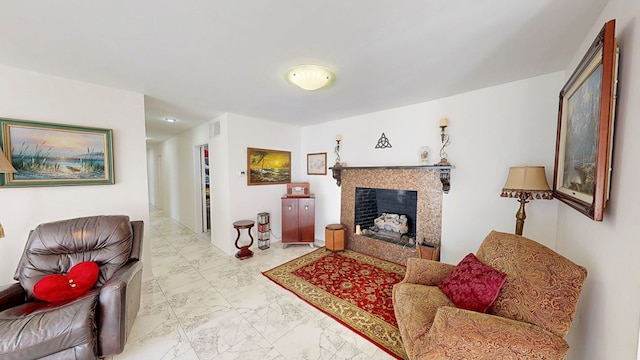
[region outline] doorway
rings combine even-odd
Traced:
[[[197,147],[197,151],[199,159],[199,169],[200,189],[197,201],[200,205],[201,221],[200,220],[201,228],[201,232],[207,232],[211,229],[210,202],[210,174],[208,145],[201,145]]]

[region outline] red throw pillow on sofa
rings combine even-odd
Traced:
[[[41,279],[34,285],[33,292],[36,298],[49,302],[56,302],[68,300],[76,298],[86,293],[96,284],[99,274],[99,268],[96,262],[81,262],[72,267],[66,275],[60,274],[54,274],[46,276]]]
[[[459,308],[485,313],[497,298],[503,285],[506,280],[506,274],[487,265],[481,262],[474,254],[470,253],[455,267],[450,275],[441,283],[438,286],[443,293]]]

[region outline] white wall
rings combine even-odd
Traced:
[[[281,234],[281,196],[286,193],[286,184],[247,186],[247,147],[291,151],[292,181],[301,181],[302,169],[296,165],[300,163],[300,129],[294,126],[232,114],[225,114],[212,121],[220,121],[221,135],[212,137],[210,145],[211,199],[212,225],[212,243],[230,255],[239,251],[234,245],[237,233],[232,226],[233,222],[239,220],[254,220],[259,212],[270,212],[271,227],[272,231],[271,244],[277,243]],[[242,230],[242,241],[248,240],[246,231]],[[252,233],[257,242],[255,226]],[[246,175],[240,175],[243,170]],[[254,250],[258,244],[254,243]]]
[[[146,173],[145,160],[144,102],[143,95],[16,69],[0,65],[0,117],[75,125],[109,128],[113,129],[115,172],[116,183],[112,185],[9,188],[0,188],[0,219],[6,231],[6,238],[0,239],[0,284],[5,284],[11,281],[28,236],[28,232],[40,223],[75,217],[106,214],[127,214],[134,220],[149,222]],[[143,260],[145,265],[144,276],[151,277],[151,243],[144,241]]]
[[[314,152],[327,152],[330,165],[336,161],[333,152],[336,134],[341,134],[343,139],[340,154],[341,159],[349,166],[378,165],[419,165],[418,149],[425,144],[431,148],[431,163],[439,162],[440,136],[439,119],[446,116],[450,119],[447,131],[451,137],[451,144],[447,149],[449,161],[456,167],[451,173],[451,192],[443,196],[442,261],[456,263],[467,254],[475,251],[486,234],[492,229],[513,232],[515,227],[515,214],[518,208],[517,200],[499,197],[510,166],[527,165],[545,165],[549,182],[553,174],[558,92],[562,84],[563,72],[546,75],[493,87],[420,104],[382,111],[303,128],[303,154]],[[316,237],[324,238],[323,229],[327,223],[339,222],[340,204],[339,190],[329,171],[326,176],[307,176],[312,191],[319,197],[316,219]],[[523,233],[551,247],[555,247],[555,234],[557,201],[536,200],[527,205],[527,218]],[[389,149],[374,149],[383,131],[393,146]]]
[[[637,357],[638,331],[638,320],[640,316],[640,244],[638,237],[640,226],[638,219],[640,203],[638,156],[640,152],[640,143],[637,139],[640,134],[640,123],[637,118],[640,111],[640,30],[639,16],[640,3],[636,0],[611,0],[583,42],[566,74],[569,76],[606,21],[616,18],[616,35],[620,48],[621,57],[619,77],[619,94],[616,118],[614,146],[614,158],[610,200],[605,211],[603,222],[594,222],[564,204],[559,205],[558,218],[558,247],[561,252],[587,268],[589,273],[580,301],[578,314],[568,338],[573,347],[570,353],[570,359],[631,359]]]

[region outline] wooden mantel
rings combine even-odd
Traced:
[[[450,187],[450,173],[454,166],[452,165],[411,165],[389,166],[341,166],[337,164],[332,167],[328,168],[332,170],[333,177],[336,181],[338,186],[340,186],[342,181],[342,170],[355,170],[378,169],[427,169],[438,170],[440,173],[440,180],[442,184],[443,193],[448,194]]]

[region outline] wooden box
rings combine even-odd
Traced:
[[[440,260],[440,246],[438,245],[434,245],[430,244],[428,245],[418,244],[417,246],[419,257],[423,259],[438,261]]]
[[[341,224],[330,224],[325,227],[325,246],[327,250],[337,251],[344,250],[345,246],[345,227]]]
[[[287,186],[287,197],[310,197],[309,187],[309,183],[307,182],[303,182],[299,183],[288,183]]]

